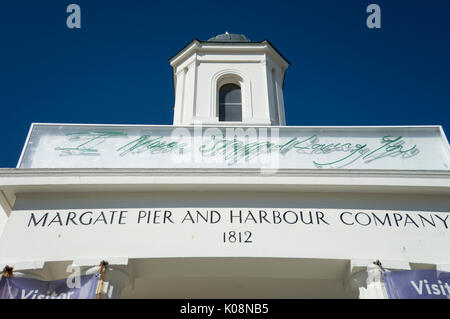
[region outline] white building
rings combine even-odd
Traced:
[[[269,41],[251,42],[246,36],[225,33],[206,41],[193,40],[172,58],[175,93],[174,126],[33,124],[16,169],[0,169],[0,213],[6,221],[0,241],[0,266],[13,266],[16,275],[51,280],[68,277],[68,265],[80,266],[83,272],[95,272],[101,260],[109,261],[105,291],[110,297],[135,298],[384,298],[385,292],[373,263],[378,259],[385,269],[434,269],[450,271],[450,188],[450,147],[441,126],[355,127],[286,127],[282,88],[288,63]],[[367,266],[372,273],[366,290]]]

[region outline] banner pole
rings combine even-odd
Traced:
[[[10,265],[6,265],[3,270],[3,272],[2,272],[4,277],[11,278],[13,277],[13,272],[14,268],[9,266]]]
[[[99,283],[98,285],[95,299],[101,299],[101,295],[102,295],[104,281],[108,264],[108,262],[103,260],[100,264],[99,267],[100,278]]]

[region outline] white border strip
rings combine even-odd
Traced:
[[[446,155],[450,161],[450,146],[442,126],[440,125],[410,125],[400,126],[395,126],[258,126],[257,128],[267,128],[289,130],[287,131],[295,130],[299,130],[303,131],[308,130],[327,130],[331,129],[346,130],[350,129],[351,130],[377,130],[385,128],[390,130],[395,129],[423,129],[427,130],[434,129],[440,134],[444,142],[444,148],[446,145]],[[29,130],[27,137],[18,162],[15,168],[20,168],[25,153],[34,127],[37,126],[64,126],[107,127],[152,128],[194,128],[199,126],[193,125],[178,126],[174,125],[157,125],[131,124],[98,124],[76,123],[32,123]],[[217,128],[221,129],[230,128],[256,128],[251,126],[226,126],[202,125],[202,128]]]
[[[28,132],[26,140],[24,145],[18,162],[16,166],[16,168],[20,168],[22,161],[23,158],[26,151],[31,134],[35,124],[39,124],[37,123],[32,123]]]

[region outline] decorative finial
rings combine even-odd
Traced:
[[[8,277],[13,277],[13,270],[14,268],[7,265],[6,265],[3,270],[2,273],[3,271],[3,276]]]

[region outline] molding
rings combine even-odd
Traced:
[[[198,40],[194,39],[184,48],[173,57],[169,60],[170,65],[175,68],[175,66],[182,62],[178,61],[183,61],[187,55],[188,56],[193,50],[195,50],[200,47],[200,43]]]
[[[215,63],[232,64],[249,63],[258,64],[262,62],[259,60],[242,60],[244,59],[238,60],[232,60],[214,59],[208,59],[208,60],[200,58],[199,60],[198,58],[199,63],[205,64],[208,63]]]
[[[13,206],[13,204],[9,202],[9,201],[5,193],[0,189],[0,205],[3,209],[5,212],[7,216],[9,216]]]
[[[170,65],[175,68],[182,64],[191,54],[196,53],[209,53],[216,52],[227,53],[231,52],[248,53],[262,53],[270,55],[275,62],[283,68],[287,68],[289,64],[273,47],[270,43],[264,41],[260,43],[252,43],[242,44],[236,45],[235,43],[232,45],[227,45],[225,44],[219,45],[212,43],[205,42],[201,42],[194,40],[189,44],[180,52],[174,57],[169,60]],[[218,59],[218,61],[223,61],[222,59]]]
[[[444,132],[441,125],[435,124],[437,125],[391,125],[369,126],[261,126],[261,128],[281,128],[287,130],[325,130],[329,129],[338,130],[372,130],[389,129],[393,130],[396,129],[403,130],[407,128],[409,129],[428,130],[434,130],[439,133],[443,136],[445,136]],[[116,127],[128,127],[159,128],[190,128],[195,126],[193,125],[158,125],[136,124],[107,124],[85,123],[43,123],[35,122],[31,125],[48,126],[59,126],[63,125],[70,126],[90,126],[109,127],[113,126]],[[231,124],[230,127],[234,127]]]
[[[73,266],[84,267],[94,267],[99,265],[101,261],[105,260],[112,266],[128,266],[128,257],[119,257],[103,256],[105,257],[95,258],[78,258],[73,260],[72,263]]]
[[[62,176],[97,175],[121,175],[128,174],[145,175],[217,175],[231,176],[236,175],[255,176],[260,175],[261,169],[233,168],[176,168],[164,169],[142,168],[0,168],[0,181],[6,177],[35,176]],[[280,176],[300,176],[331,177],[335,176],[348,177],[393,177],[416,178],[440,178],[449,179],[450,184],[450,170],[394,170],[372,169],[329,169],[323,168],[321,169],[278,169],[275,175]]]
[[[273,171],[257,169],[0,169],[0,188],[5,194],[59,192],[93,192],[138,191],[185,191],[192,187],[197,191],[259,191],[282,192],[312,192],[402,194],[445,195],[450,194],[450,171],[420,171],[374,170],[313,169],[305,170],[282,169]]]
[[[186,69],[187,68],[181,68],[175,73],[175,77],[176,75],[177,77],[181,74],[185,73]]]
[[[23,158],[25,151],[26,147],[28,144],[31,134],[31,133],[33,130],[34,125],[38,123],[32,123],[30,126],[25,142],[24,146],[23,147],[20,155],[19,160],[17,163],[16,169],[17,168],[19,168]]]

